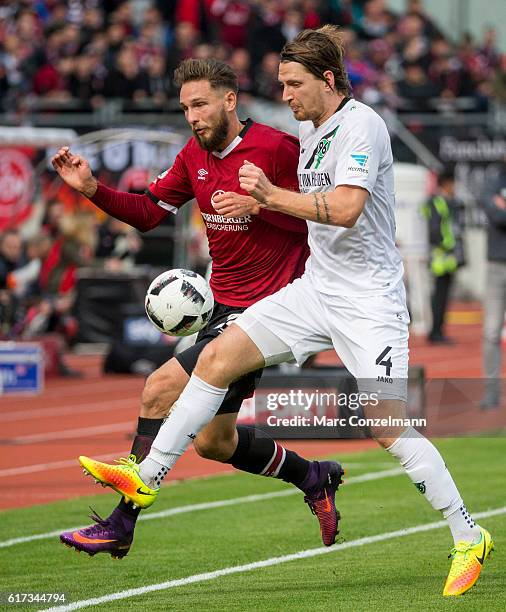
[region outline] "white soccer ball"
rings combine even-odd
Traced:
[[[145,307],[148,318],[159,331],[172,336],[187,336],[195,333],[202,329],[210,320],[214,306],[214,300],[212,292],[207,282],[203,277],[192,271],[184,269],[174,269],[162,273],[152,281],[147,291],[145,302]]]

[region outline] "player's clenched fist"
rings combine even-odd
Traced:
[[[88,161],[81,156],[72,154],[69,147],[61,147],[51,160],[52,166],[62,179],[71,187],[82,193],[88,197],[92,197],[96,191],[97,187],[97,180],[93,177]]]
[[[267,205],[267,199],[273,190],[273,185],[267,178],[262,170],[250,162],[246,160],[239,170],[239,179],[240,187],[249,193],[259,202],[265,206]]]
[[[245,196],[234,192],[225,192],[225,193],[214,196],[212,200],[213,207],[221,215],[227,218],[241,217],[252,214],[255,215],[259,213],[260,207],[257,201],[253,198],[249,196]]]

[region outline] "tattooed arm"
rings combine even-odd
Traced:
[[[304,195],[276,187],[268,180],[262,170],[246,161],[239,171],[240,186],[257,200],[261,207],[320,223],[350,228],[354,226],[364,208],[369,192],[362,187],[347,185],[340,185],[334,191],[313,193]]]

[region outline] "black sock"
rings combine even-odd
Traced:
[[[251,473],[279,478],[298,486],[302,483],[308,472],[310,462],[303,458],[293,451],[287,450],[276,442],[261,430],[254,427],[238,425],[237,430],[239,439],[237,447],[231,458],[226,462],[231,464],[237,469]]]
[[[152,444],[165,419],[152,419],[140,417],[138,419],[137,433],[132,444],[131,454],[135,455],[138,464],[149,454]],[[139,507],[134,509],[131,502],[126,503],[122,497],[117,507],[123,512],[134,518],[137,518],[141,510]]]

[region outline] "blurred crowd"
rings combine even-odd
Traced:
[[[124,106],[159,110],[174,108],[175,90],[172,79],[173,70],[180,60],[189,57],[213,57],[228,61],[237,72],[243,94],[279,101],[280,91],[277,78],[278,54],[284,43],[292,40],[302,28],[315,28],[324,23],[341,24],[347,54],[347,65],[355,96],[370,104],[382,104],[399,111],[436,111],[451,105],[460,110],[486,110],[492,98],[506,102],[506,55],[497,51],[495,30],[491,27],[484,32],[481,40],[475,40],[468,34],[457,40],[450,40],[426,12],[422,0],[407,0],[404,14],[397,15],[388,10],[386,0],[26,0],[17,2],[0,0],[0,111],[19,111],[53,103],[85,110],[97,109],[110,99],[121,99]]]
[[[53,200],[47,204],[43,221],[38,232],[26,239],[16,227],[0,233],[0,340],[19,338],[28,339],[38,338],[47,334],[56,334],[64,340],[66,348],[72,346],[78,330],[77,322],[74,316],[78,267],[89,266],[116,272],[130,269],[135,264],[135,258],[141,247],[141,239],[133,228],[112,218],[107,218],[100,224],[95,214],[86,211],[69,214],[59,200]]]

